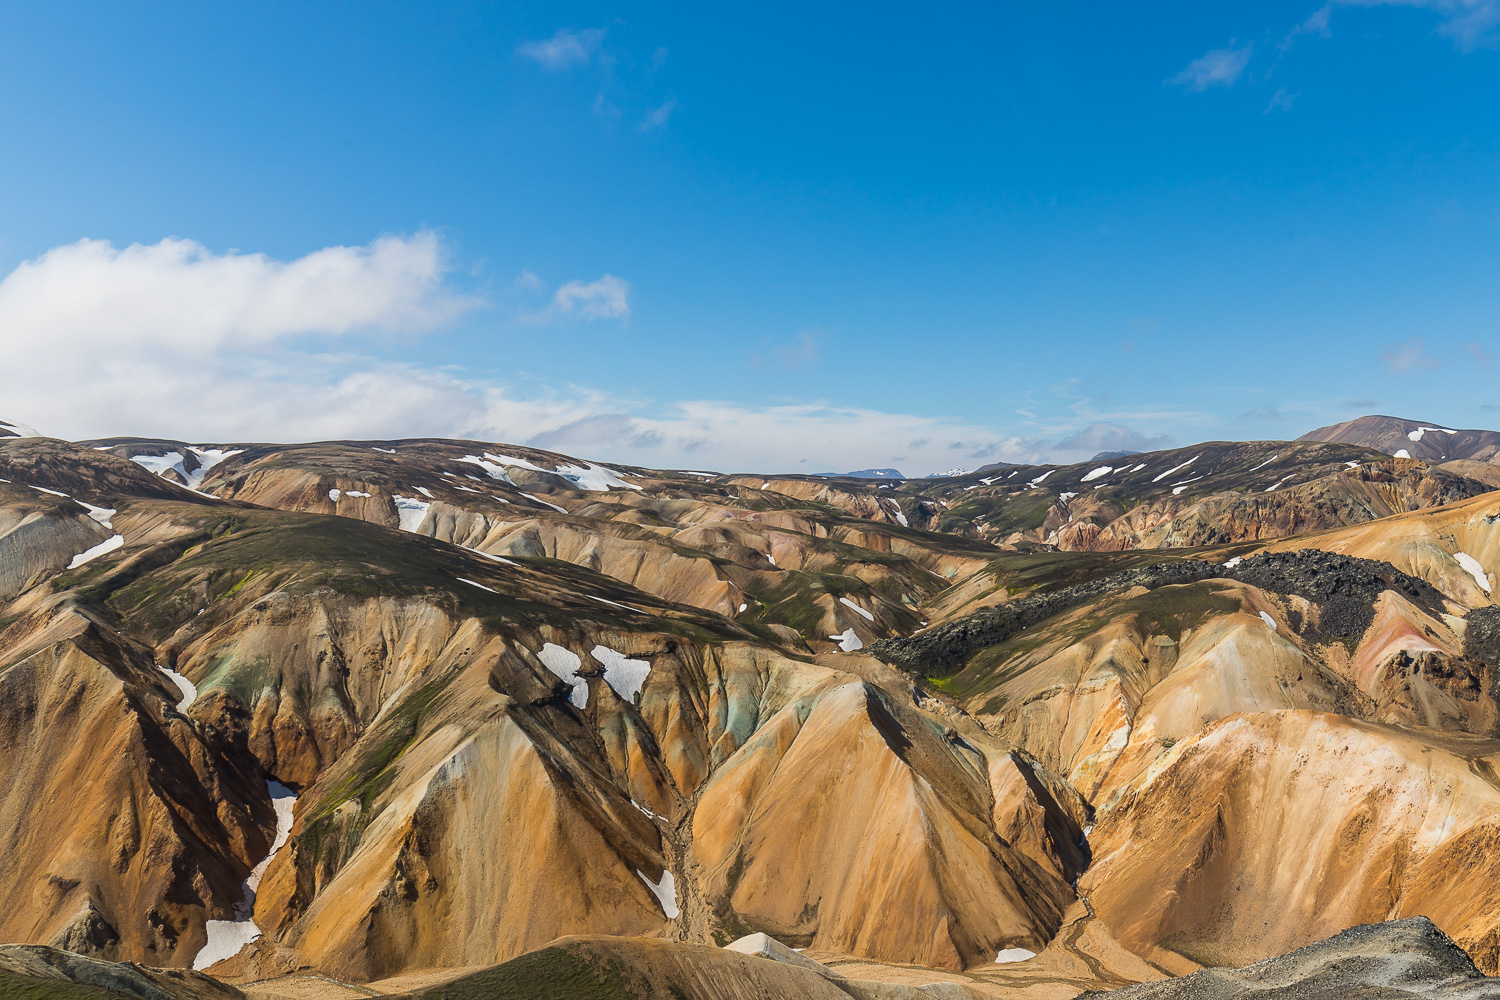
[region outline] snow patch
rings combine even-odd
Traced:
[[[648,887],[657,899],[668,919],[676,919],[680,913],[676,898],[674,877],[669,870],[664,869],[659,882],[654,882],[643,872],[637,869],[637,874]]]
[[[887,499],[887,502],[891,503],[893,511],[893,515],[901,527],[909,527],[909,523],[907,518],[901,510],[899,506],[895,501]]]
[[[570,481],[582,491],[605,492],[612,488],[642,491],[642,486],[626,482],[616,470],[592,463],[581,465],[564,464],[551,471],[524,459],[485,452],[483,457],[465,456],[461,461],[478,465],[486,470],[492,478],[510,480],[503,467],[515,467],[559,476]]]
[[[1393,457],[1403,459],[1410,459],[1411,456],[1407,449],[1402,448],[1395,452]]]
[[[396,454],[396,449],[386,449],[378,447],[372,446],[372,450],[383,453],[392,455]]]
[[[651,670],[650,661],[627,658],[624,654],[602,645],[596,645],[591,652],[592,656],[605,667],[604,678],[609,685],[623,700],[634,704]]]
[[[113,528],[112,519],[118,510],[93,506],[83,501],[74,500],[87,511],[88,516],[106,528]]]
[[[1278,626],[1275,620],[1265,611],[1260,611],[1259,616],[1264,623],[1274,631],[1279,631]]]
[[[183,675],[165,666],[158,667],[172,682],[182,696],[176,705],[177,712],[184,714],[197,698],[197,687]]]
[[[428,488],[422,487],[417,487],[416,490],[429,499],[435,499],[433,495]]]
[[[374,494],[355,490],[350,490],[345,492],[345,496],[356,498],[369,498]]]
[[[467,578],[456,578],[458,581],[469,585],[489,592],[493,594],[497,594],[500,592],[492,588],[483,584]]]
[[[227,450],[195,447],[191,445],[188,450],[198,458],[199,467],[188,479],[189,488],[198,489],[209,471],[229,458],[242,454],[244,449]]]
[[[1114,471],[1114,467],[1108,466],[1103,466],[1093,470],[1082,477],[1081,482],[1090,482]]]
[[[846,597],[840,597],[839,601],[856,612],[871,622],[875,621],[875,616],[869,611],[859,606]]]
[[[186,458],[182,452],[174,451],[159,456],[145,455],[131,456],[131,460],[159,477],[170,471],[175,471],[191,490],[197,491],[209,471],[229,458],[243,453],[243,449],[229,450],[188,446],[187,451],[197,458],[197,468],[189,473],[186,468]]]
[[[857,651],[865,646],[852,627],[839,634],[829,636],[830,639],[839,641],[840,650],[846,652]]]
[[[69,498],[68,494],[58,491],[33,485],[31,488],[43,493],[60,497]]]
[[[546,668],[556,676],[573,686],[569,701],[580,710],[587,707],[588,689],[586,680],[578,676],[578,671],[582,664],[581,658],[570,650],[552,643],[547,643],[537,656]]]
[[[1491,593],[1491,585],[1484,569],[1477,559],[1463,552],[1456,552],[1454,557],[1461,567],[1473,577],[1477,585],[1487,594]]]
[[[1445,428],[1423,426],[1412,431],[1407,434],[1408,439],[1413,442],[1418,442],[1422,440],[1425,432],[1439,432],[1451,435],[1456,434],[1458,431]]]
[[[1027,485],[1034,488],[1038,486],[1057,469],[1050,469],[1033,479],[1029,481]]]
[[[745,603],[741,603],[739,606],[738,613],[742,613],[746,611],[749,606]]]
[[[75,569],[101,556],[119,549],[124,545],[123,535],[115,534],[103,542],[74,556],[66,569]]]
[[[34,428],[25,424],[7,421],[0,421],[0,426],[9,430],[16,438],[35,437],[43,436]]]
[[[413,532],[417,531],[424,519],[431,504],[424,501],[399,495],[393,495],[393,500],[397,510],[400,529]]]
[[[996,964],[1014,963],[1027,961],[1036,957],[1036,953],[1024,948],[1008,948],[1000,951],[995,960]]]
[[[1243,556],[1236,556],[1224,562],[1222,565],[1227,568],[1234,568],[1240,565],[1243,560]]]
[[[337,488],[328,489],[328,498],[337,504],[343,492]]]

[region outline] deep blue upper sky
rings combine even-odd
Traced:
[[[192,359],[207,392],[234,367],[281,388],[288,420],[328,384],[365,370],[453,380],[469,393],[504,393],[508,408],[469,407],[447,422],[395,416],[368,433],[480,433],[621,461],[825,468],[904,464],[909,474],[1034,454],[1061,458],[1111,445],[1290,435],[1369,411],[1462,426],[1500,425],[1494,366],[1500,335],[1500,0],[1400,4],[1255,4],[695,5],[339,3],[9,5],[0,16],[0,273],[85,237],[122,247],[174,238],[289,261],[326,247],[436,231],[448,261],[441,293],[478,297],[454,320],[335,340],[318,327]],[[132,427],[27,392],[0,375],[0,413],[69,435],[114,432],[305,436],[272,421],[192,423],[204,408],[112,406]],[[551,308],[558,287],[610,275],[628,284],[626,306]],[[0,338],[47,337],[47,318],[0,326]],[[309,420],[309,427],[355,435],[359,426]],[[711,416],[678,404],[713,400]]]

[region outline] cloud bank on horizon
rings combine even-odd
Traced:
[[[381,356],[381,349],[433,334],[459,316],[488,307],[485,298],[453,288],[447,250],[436,233],[422,232],[410,237],[383,236],[364,246],[328,247],[286,262],[257,253],[218,253],[185,238],[119,248],[92,238],[58,247],[20,265],[0,282],[0,326],[11,333],[10,361],[0,373],[3,412],[53,435],[75,439],[120,434],[223,441],[449,436],[513,442],[644,465],[823,472],[897,463],[913,474],[986,464],[1084,457],[1103,449],[1160,447],[1171,440],[1106,420],[1082,420],[1048,435],[1016,433],[952,418],[808,401],[751,406],[700,398],[642,402],[603,387],[572,385],[532,387],[530,391],[417,359]],[[595,280],[572,279],[556,288],[545,308],[515,317],[525,325],[627,320],[630,283],[607,273]]]

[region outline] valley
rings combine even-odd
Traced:
[[[1063,466],[1001,466],[944,477],[749,475],[625,467],[516,445],[439,438],[280,444],[113,438],[70,443],[0,421],[0,940],[0,973],[27,981],[148,998],[497,995],[495,983],[552,982],[578,996],[1072,997],[1091,990],[1154,997],[1195,973],[1236,997],[1268,959],[1304,978],[1375,939],[1480,995],[1500,968],[1500,609],[1500,466],[1488,434],[1368,417],[1294,441],[1218,442]]]

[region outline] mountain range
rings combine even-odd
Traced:
[[[9,996],[220,1000],[368,996],[828,997],[1179,996],[1500,996],[1500,826],[1500,608],[1500,434],[1368,416],[1287,442],[1215,442],[1067,465],[1008,466],[933,478],[687,472],[611,465],[523,446],[439,438],[276,444],[116,437],[70,443],[0,420],[0,941],[0,991]]]

